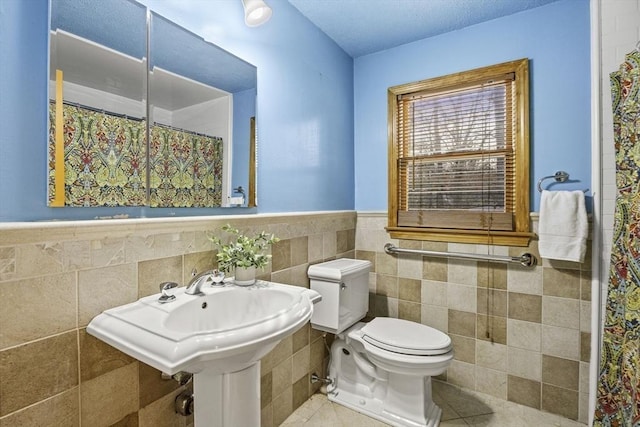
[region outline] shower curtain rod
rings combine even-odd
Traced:
[[[495,262],[518,263],[526,267],[532,267],[536,265],[537,261],[535,256],[529,253],[524,253],[519,256],[506,256],[485,254],[477,254],[435,251],[399,248],[388,242],[384,247],[385,252],[388,254],[398,254],[403,253],[444,258],[465,259],[477,260]]]

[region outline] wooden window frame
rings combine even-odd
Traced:
[[[392,238],[436,241],[514,246],[527,246],[533,234],[530,230],[529,196],[530,192],[529,165],[530,154],[529,143],[529,81],[528,58],[504,63],[392,87],[388,88],[388,225],[386,229]],[[495,230],[464,228],[441,228],[425,226],[399,226],[399,196],[398,135],[398,96],[427,91],[439,91],[473,85],[479,81],[490,79],[498,75],[515,74],[515,101],[516,113],[514,117],[515,157],[515,207],[512,221],[513,225],[512,230]]]

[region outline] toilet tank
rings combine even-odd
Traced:
[[[322,296],[322,300],[314,305],[314,310],[311,319],[312,328],[332,333],[340,333],[360,320],[367,314],[369,302],[369,274],[372,265],[369,261],[343,258],[309,266],[308,273],[311,289],[319,292]]]

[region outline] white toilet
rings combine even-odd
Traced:
[[[336,338],[331,347],[331,354],[328,377],[333,381],[327,388],[329,400],[333,401],[394,426],[435,427],[439,425],[441,410],[432,400],[431,387],[431,377],[445,372],[454,356],[450,337],[438,330],[415,322],[392,318],[378,317],[368,323],[358,322],[367,314],[369,297],[368,279],[371,263],[367,260],[340,259],[310,266],[308,272],[311,283],[311,288],[322,295],[322,301],[315,304],[311,322],[312,328],[336,334]]]

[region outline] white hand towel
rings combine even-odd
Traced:
[[[539,219],[539,251],[542,258],[579,262],[583,262],[586,250],[586,243],[588,235],[588,221],[585,206],[585,200],[583,191],[547,191],[542,191]]]

